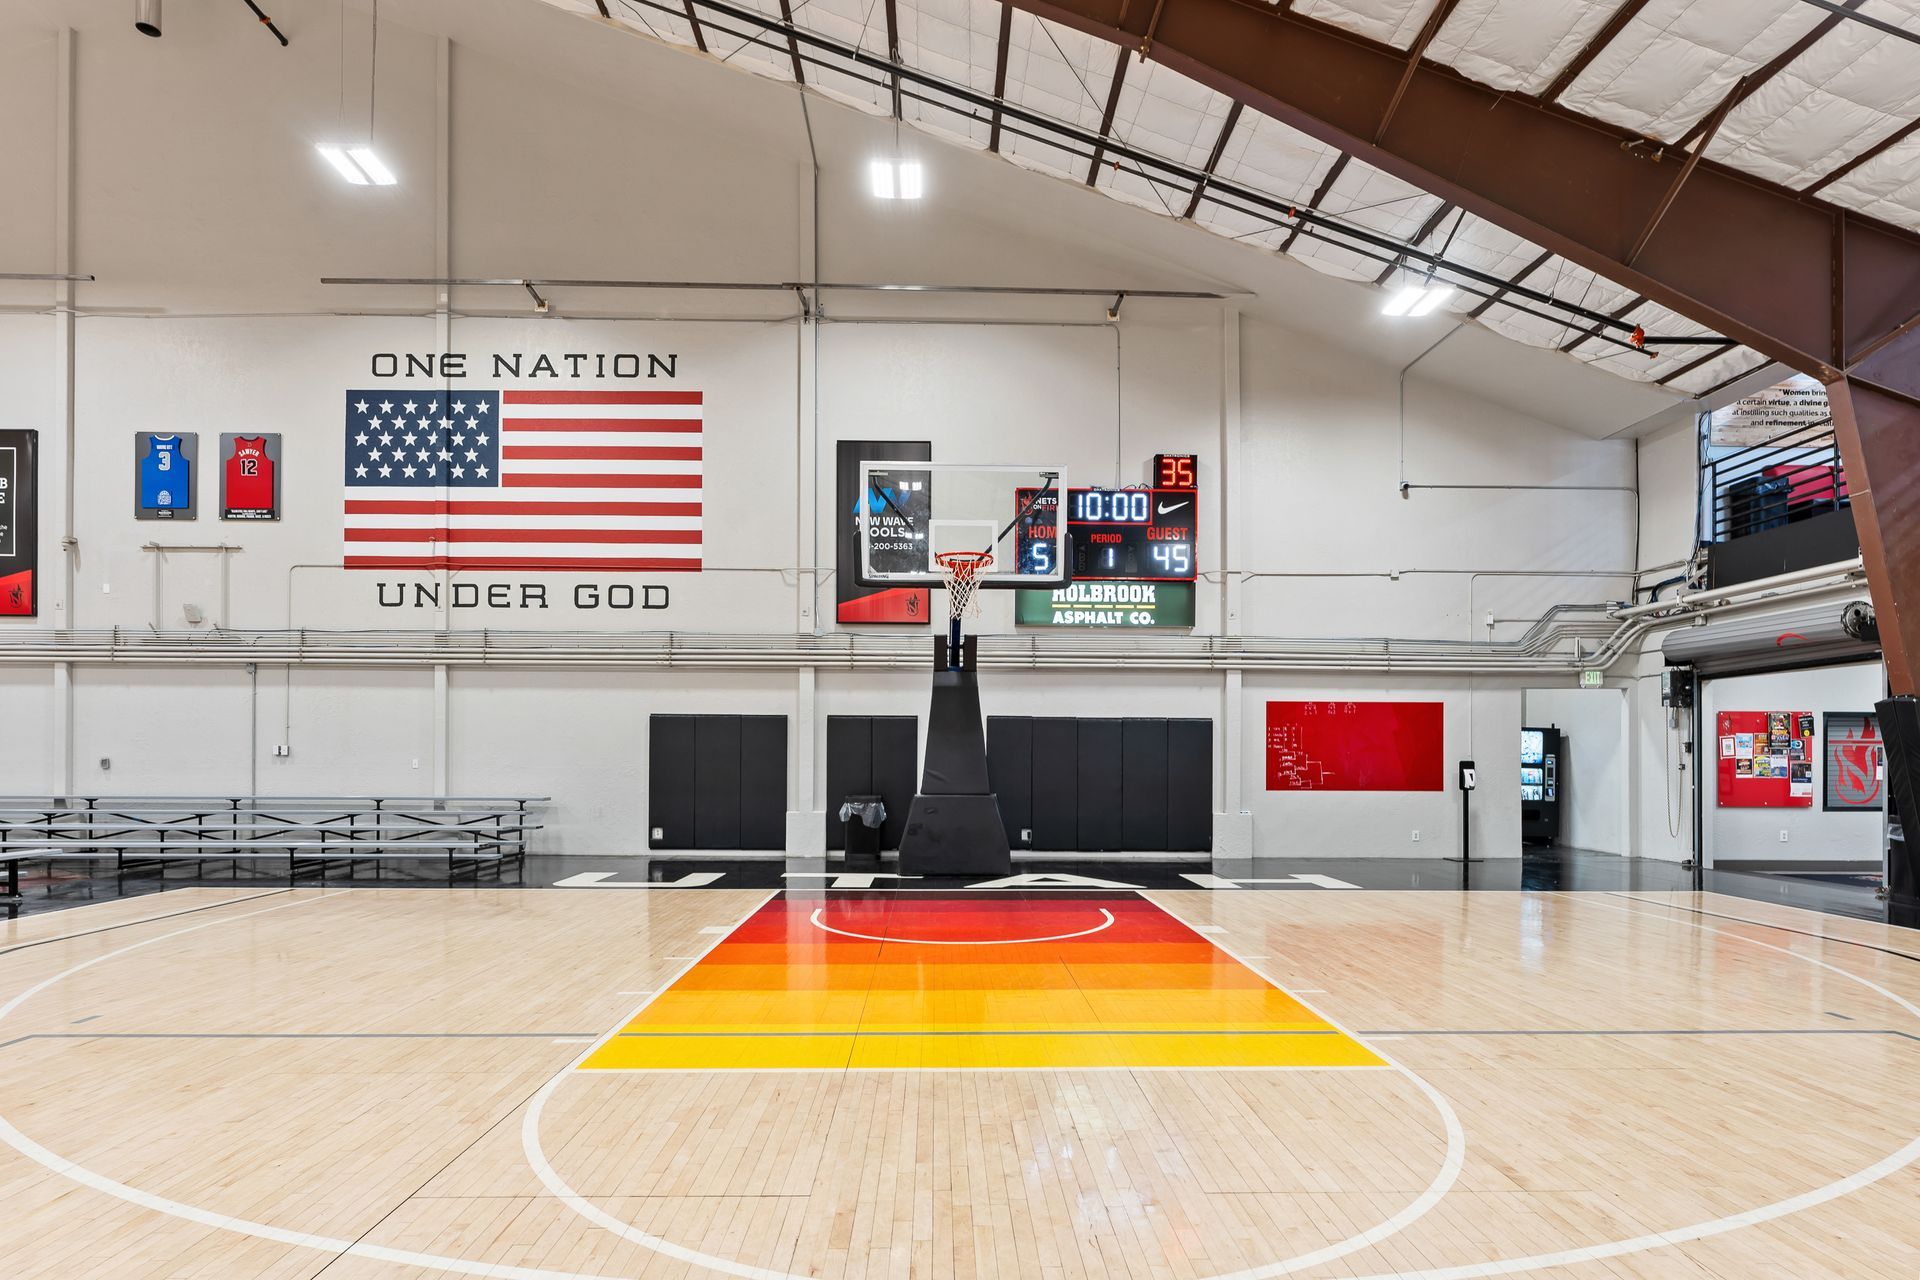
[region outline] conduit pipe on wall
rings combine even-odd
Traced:
[[[139,632],[116,628],[0,637],[0,664],[73,662],[151,665],[273,663],[331,666],[483,666],[682,670],[919,669],[926,661],[921,637],[854,634],[741,635],[667,632],[601,633],[350,631],[220,632]],[[1685,604],[1664,601],[1661,613],[1621,618],[1602,649],[1585,658],[1551,651],[1561,638],[1557,624],[1540,631],[1538,639],[1496,643],[1338,639],[1241,638],[1193,636],[1102,641],[1083,636],[984,636],[980,641],[982,665],[1000,669],[1135,669],[1203,671],[1379,672],[1443,675],[1572,675],[1583,667],[1607,668],[1648,632],[1719,614],[1757,608],[1782,600],[1858,594],[1858,568],[1842,566],[1819,575],[1729,592],[1699,593]]]

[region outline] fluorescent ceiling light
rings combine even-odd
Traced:
[[[1424,290],[1424,295],[1412,308],[1409,314],[1413,316],[1423,316],[1435,310],[1453,294],[1453,287],[1446,285],[1430,285]]]
[[[1426,291],[1421,286],[1411,286],[1400,289],[1382,308],[1382,313],[1391,316],[1403,316],[1408,314],[1416,303],[1420,302]]]
[[[1436,285],[1430,284],[1406,286],[1396,291],[1382,308],[1382,313],[1391,316],[1424,316],[1435,310],[1454,293],[1453,287],[1445,284]]]
[[[354,185],[368,185],[368,179],[340,147],[324,144],[316,144],[316,149],[345,180]]]
[[[345,148],[330,144],[316,144],[316,149],[344,180],[354,185],[394,185],[398,179],[370,148],[364,146]]]
[[[914,161],[873,160],[869,169],[871,194],[878,199],[890,199],[916,200],[922,197],[924,189],[923,169],[920,162]]]
[[[349,156],[362,169],[375,185],[394,185],[398,180],[393,173],[369,147],[356,147],[349,150]]]

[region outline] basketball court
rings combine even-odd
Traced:
[[[1920,1120],[1901,1087],[1920,1038],[1919,988],[1895,930],[1712,895],[1203,892],[942,894],[179,889],[164,896],[27,918],[3,960],[15,996],[0,1015],[11,1079],[3,1119],[14,1275],[102,1274],[159,1259],[182,1273],[285,1275],[1025,1275],[1338,1276],[1901,1274]],[[433,956],[397,964],[383,941],[399,928],[433,936]],[[503,970],[496,941],[505,932],[551,939]],[[1872,1239],[1892,1245],[1878,1264],[1860,1256]]]
[[[0,754],[0,1279],[742,1280],[1914,1280],[1920,1269],[1920,874],[1907,828],[1920,804],[1920,315],[1920,0],[459,0],[17,0],[0,11]]]

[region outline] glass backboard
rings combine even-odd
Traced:
[[[898,460],[866,460],[860,466],[859,555],[860,583],[867,586],[941,586],[943,579],[935,557],[946,552],[992,552],[994,561],[979,583],[989,589],[1060,587],[1069,581],[1066,528],[1057,518],[1059,503],[1036,500],[1036,496],[1065,493],[1066,478],[1063,468],[1019,465],[985,465]]]

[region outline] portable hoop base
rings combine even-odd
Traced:
[[[936,637],[924,773],[902,836],[899,853],[899,873],[925,876],[1010,874],[1010,848],[1001,814],[989,783],[973,638],[951,647],[944,638]]]

